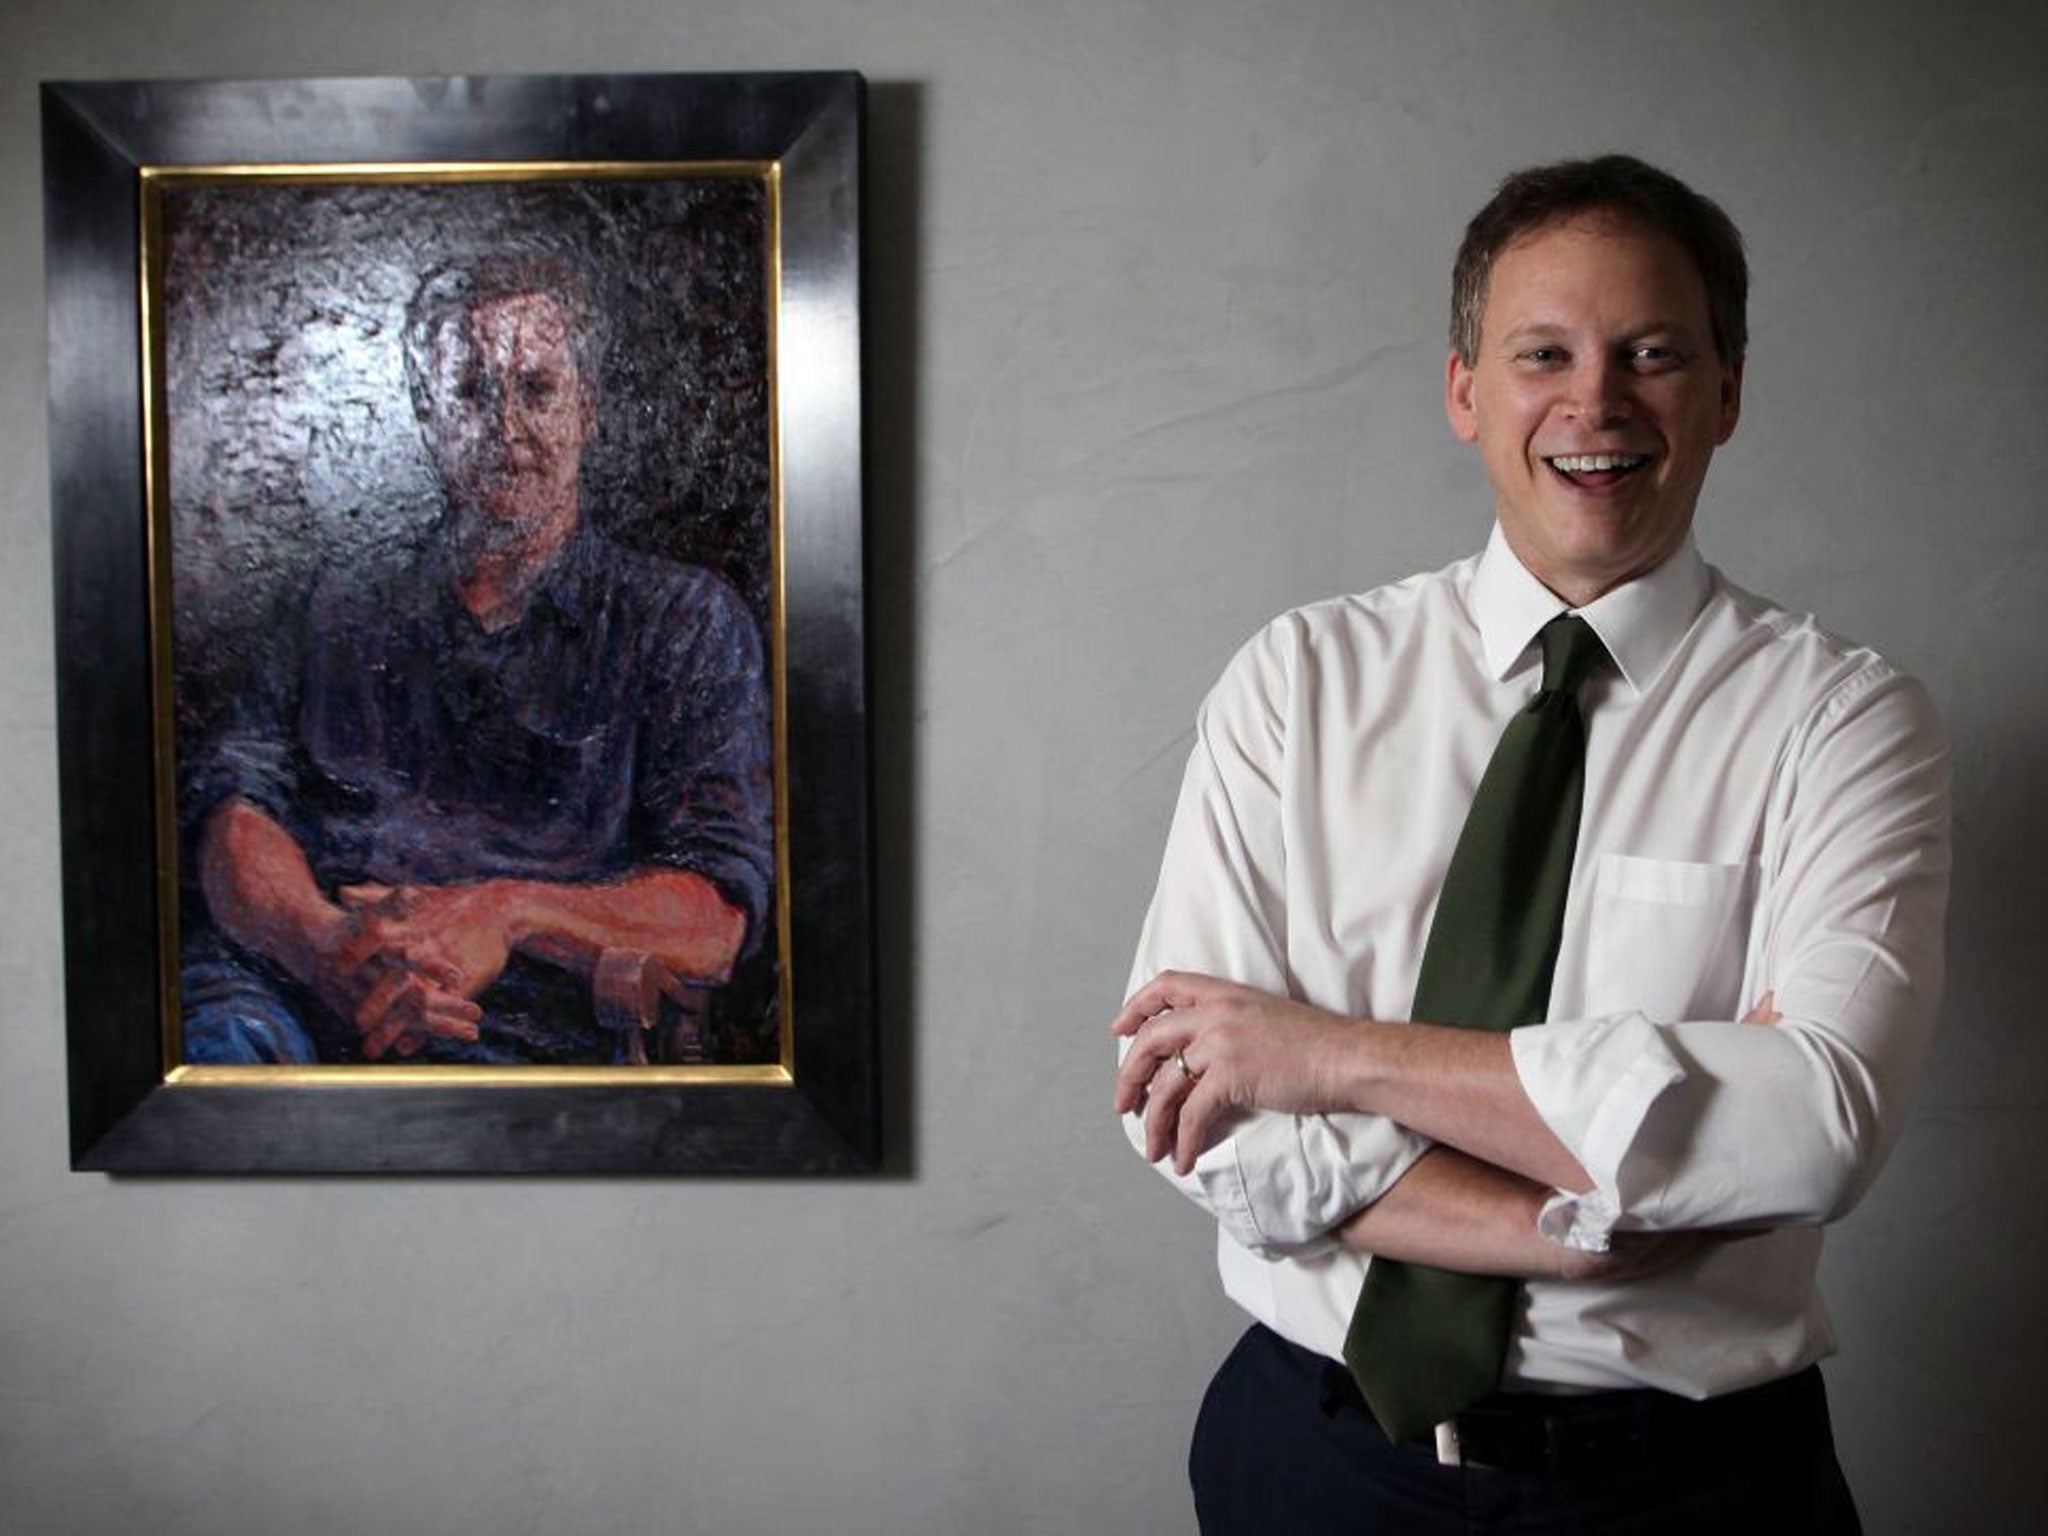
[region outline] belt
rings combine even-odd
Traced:
[[[1777,1381],[1701,1401],[1651,1389],[1625,1389],[1573,1394],[1495,1393],[1459,1414],[1438,1432],[1436,1450],[1419,1443],[1407,1448],[1449,1464],[1522,1472],[1576,1473],[1665,1467],[1726,1457],[1740,1450],[1804,1442],[1806,1432],[1826,1423],[1825,1398],[1818,1366],[1811,1366]],[[1321,1405],[1326,1416],[1351,1408],[1370,1415],[1348,1369],[1313,1355],[1322,1372]]]

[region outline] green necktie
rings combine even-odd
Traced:
[[[1545,1017],[1574,854],[1583,789],[1585,733],[1576,693],[1605,648],[1584,620],[1567,614],[1551,621],[1539,634],[1545,660],[1542,688],[1508,723],[1481,780],[1453,855],[1427,942],[1411,1017],[1430,1022],[1506,1032]],[[1344,1357],[1381,1428],[1395,1442],[1414,1440],[1498,1387],[1519,1282],[1376,1258],[1371,1263],[1345,1342]]]

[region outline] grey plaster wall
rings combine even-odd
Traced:
[[[7,0],[0,33],[0,539],[0,1526],[19,1533],[1182,1532],[1193,1525],[1180,1468],[1199,1389],[1240,1325],[1212,1282],[1207,1226],[1130,1157],[1108,1112],[1106,1020],[1118,997],[1200,693],[1242,636],[1278,608],[1440,563],[1478,546],[1488,514],[1479,468],[1447,436],[1438,407],[1444,275],[1462,220],[1513,163],[1618,146],[1667,163],[1722,199],[1749,233],[1757,276],[1746,421],[1709,483],[1700,534],[1710,559],[1885,649],[1930,680],[1956,736],[1960,855],[1948,1019],[1909,1134],[1877,1192],[1831,1237],[1826,1277],[1846,1347],[1831,1372],[1843,1451],[1874,1532],[2020,1529],[2043,1347],[2048,964],[2038,943],[2048,742],[2041,605],[2048,592],[2048,333],[2039,283],[2048,165],[2048,26],[2032,4],[1769,3],[1015,0],[695,0],[354,0]],[[116,1180],[66,1171],[35,81],[58,76],[859,67],[871,76],[876,702],[892,1167],[863,1184]]]

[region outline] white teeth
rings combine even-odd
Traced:
[[[1647,461],[1647,455],[1618,454],[1556,455],[1549,460],[1555,468],[1568,473],[1579,473],[1633,468]]]

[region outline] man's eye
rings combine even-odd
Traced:
[[[1684,361],[1683,355],[1675,348],[1659,344],[1644,344],[1632,348],[1629,354],[1629,361],[1640,371],[1656,372],[1678,366]]]
[[[1563,348],[1551,346],[1542,346],[1525,349],[1519,355],[1519,361],[1536,366],[1551,366],[1562,362],[1567,358]]]

